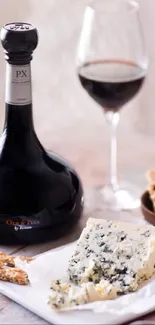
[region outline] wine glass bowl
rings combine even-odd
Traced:
[[[80,68],[78,72],[80,81],[82,85],[89,94],[103,109],[106,113],[110,111],[114,113],[118,111],[131,99],[132,99],[142,86],[145,76],[144,71],[137,65],[133,62],[120,60],[101,60],[85,64]],[[113,75],[113,71],[115,71],[116,75],[112,76]]]
[[[120,184],[117,177],[117,152],[116,131],[120,116],[120,110],[130,101],[135,97],[142,87],[147,73],[148,63],[148,58],[145,49],[142,30],[138,14],[139,12],[139,6],[136,0],[97,0],[87,7],[84,14],[84,19],[77,52],[77,73],[82,86],[88,94],[98,105],[103,110],[105,117],[111,128],[111,146],[110,169],[110,176],[109,183],[96,191],[96,195],[100,197],[101,205],[105,208],[116,210],[126,210],[136,208],[140,205],[140,190],[135,186],[131,184]]]

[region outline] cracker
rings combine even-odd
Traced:
[[[3,267],[1,268],[0,269],[0,280],[9,282],[14,283],[21,285],[27,285],[29,282],[28,276],[25,271],[22,270],[17,268]]]
[[[6,265],[11,267],[15,267],[15,259],[17,258],[23,261],[27,261],[25,262],[29,263],[34,260],[33,259],[33,258],[22,256],[13,256],[3,255],[5,256],[1,255],[3,256],[0,255],[0,262],[4,263],[2,264],[6,264]]]
[[[16,269],[15,260],[17,258],[28,263],[29,263],[35,259],[28,257],[20,255],[18,256],[9,256],[2,252],[0,252],[0,280],[8,282],[15,283],[21,285],[27,285],[29,282],[28,276],[26,272],[21,269],[17,268]]]
[[[155,185],[155,170],[153,169],[151,170],[150,168],[146,173],[146,177],[149,184],[151,185]]]

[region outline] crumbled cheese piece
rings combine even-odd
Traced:
[[[84,286],[78,287],[69,284],[69,288],[67,292],[66,293],[62,291],[57,292],[57,293],[53,291],[50,296],[49,299],[49,303],[51,307],[58,310],[66,308],[84,304],[88,303],[89,300],[87,290]]]
[[[79,286],[69,283],[64,283],[60,280],[56,280],[58,281],[53,281],[52,292],[49,298],[49,302],[50,306],[54,309],[59,310],[66,308],[70,308],[74,306],[82,305],[91,302],[105,300],[110,300],[116,298],[117,294],[117,290],[107,281],[103,281],[103,280],[98,284],[96,284],[96,285],[91,282],[84,283]],[[61,283],[61,287],[60,288],[57,282]],[[62,289],[65,287],[67,290]]]
[[[100,283],[96,284],[96,285],[92,282],[87,282],[82,285],[86,287],[88,294],[89,302],[99,301],[104,300],[109,300],[113,299],[117,297],[117,289],[111,285],[108,281],[101,280]]]
[[[51,289],[57,292],[63,293],[67,293],[69,289],[71,286],[71,284],[69,283],[64,282],[61,280],[53,280],[51,284]]]

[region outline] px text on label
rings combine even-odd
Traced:
[[[27,70],[16,70],[16,78],[23,77],[21,78],[26,77],[27,77]]]

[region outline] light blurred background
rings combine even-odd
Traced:
[[[0,19],[0,25],[13,21],[26,21],[34,24],[39,29],[39,44],[37,49],[34,54],[34,58],[32,62],[33,84],[33,102],[35,127],[38,135],[43,144],[49,149],[57,152],[65,157],[73,164],[80,175],[85,185],[89,186],[97,184],[102,184],[107,173],[109,162],[109,129],[105,121],[103,113],[99,107],[87,94],[81,87],[76,74],[75,58],[78,38],[80,33],[84,10],[87,0],[1,0]],[[155,167],[155,38],[154,34],[155,26],[155,0],[140,0],[141,7],[140,12],[150,64],[147,79],[143,88],[139,95],[122,110],[120,123],[118,129],[118,167],[120,177],[130,178],[137,183],[145,184],[145,172],[147,168]],[[2,130],[4,117],[5,63],[1,47],[0,54],[0,127]]]

